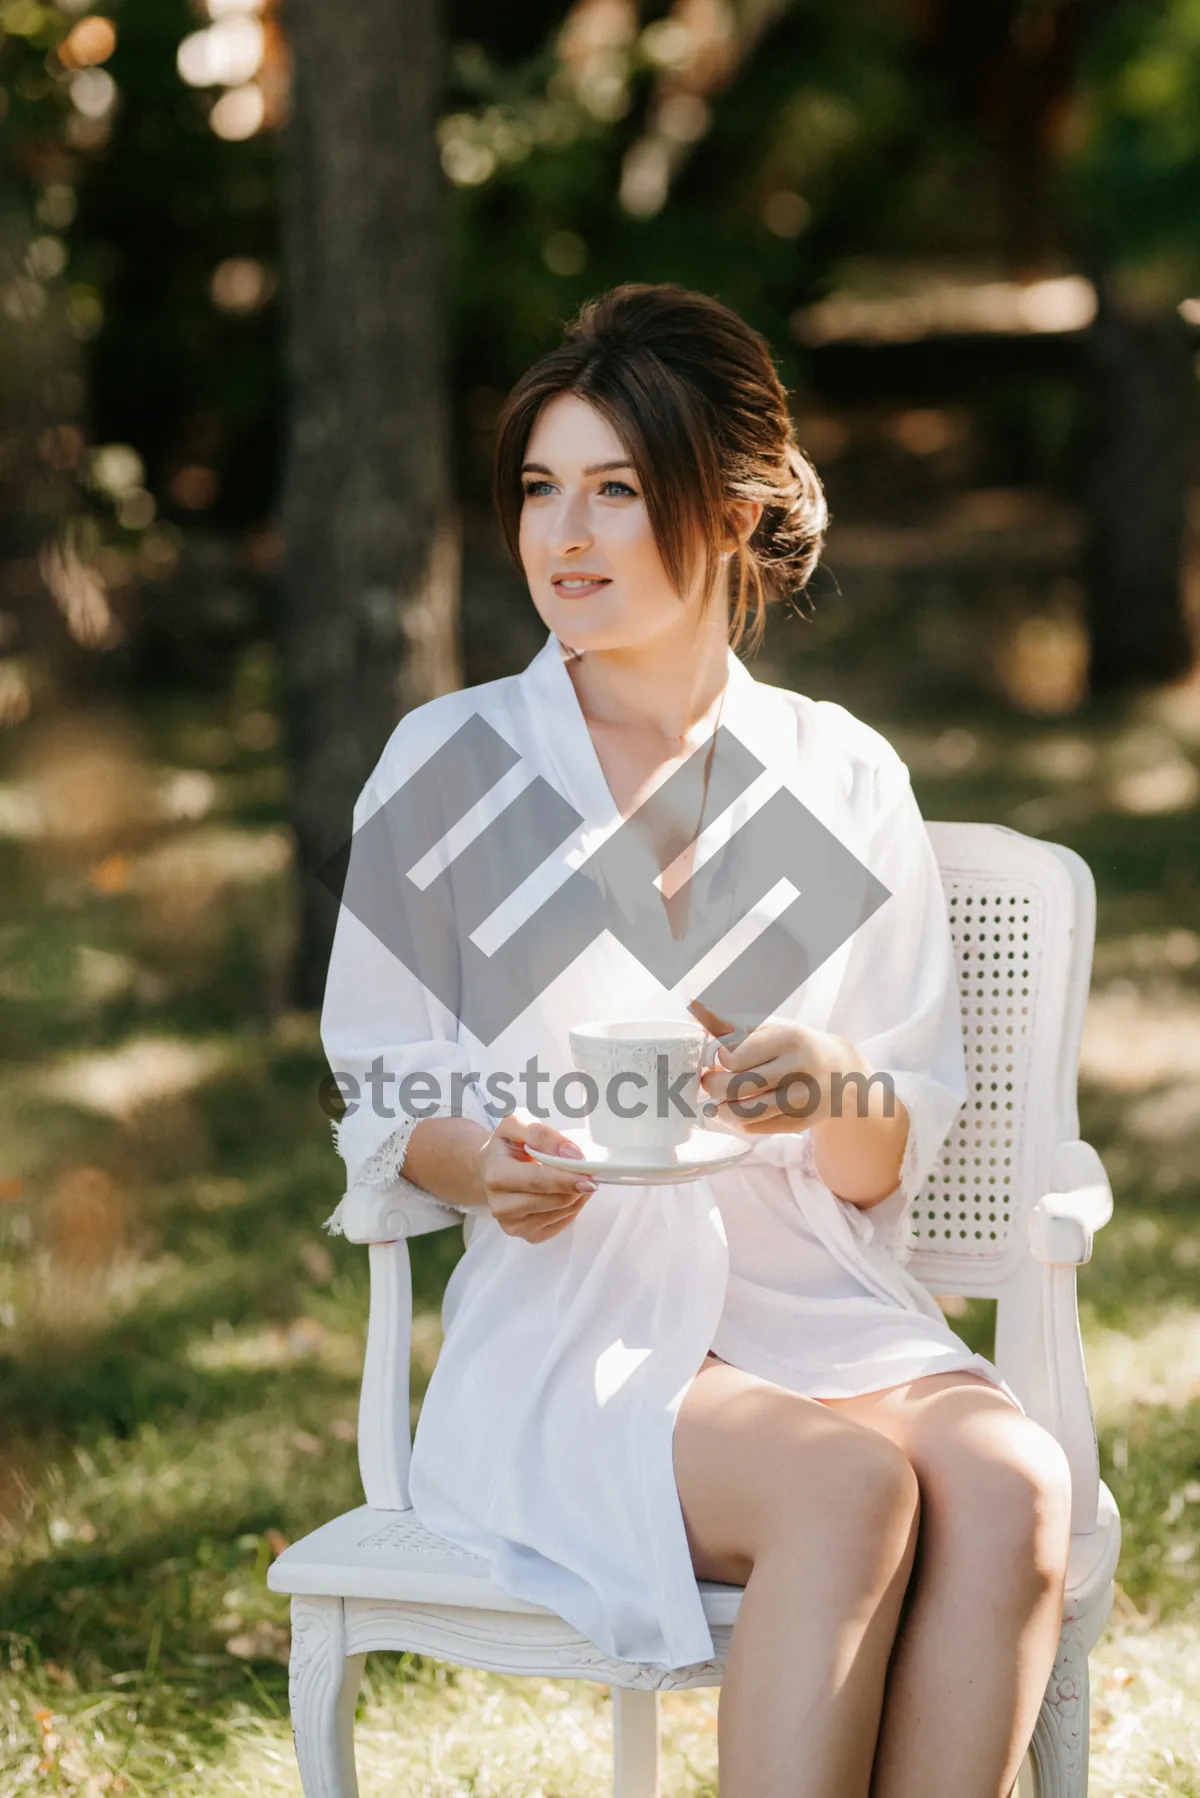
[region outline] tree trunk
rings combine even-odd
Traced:
[[[1193,655],[1184,599],[1183,566],[1187,485],[1187,457],[1194,382],[1191,345],[1185,325],[1174,315],[1132,318],[1108,301],[1101,282],[1102,307],[1088,335],[1090,465],[1086,476],[1088,521],[1083,570],[1091,645],[1090,684],[1093,693],[1110,692],[1174,680],[1190,669]]]
[[[444,337],[443,182],[434,140],[445,54],[439,0],[360,0],[348,7],[323,0],[287,0],[286,22],[294,68],[283,196],[291,412],[283,492],[285,551],[281,640],[286,745],[297,853],[299,932],[293,987],[296,1003],[309,1008],[320,1003],[337,906],[314,873],[349,837],[353,802],[402,712],[461,683],[458,642],[459,525],[451,499],[449,404]]]

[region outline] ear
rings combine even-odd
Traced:
[[[745,500],[732,501],[729,508],[730,525],[734,534],[732,540],[726,546],[731,550],[736,549],[740,543],[744,544],[754,532],[761,518],[764,508],[761,502]]]

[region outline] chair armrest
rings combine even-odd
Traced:
[[[1064,1141],[1057,1145],[1051,1164],[1051,1190],[1034,1205],[1030,1219],[1030,1247],[1035,1259],[1045,1265],[1081,1265],[1091,1258],[1094,1233],[1111,1218],[1113,1207],[1111,1187],[1100,1156],[1090,1144],[1082,1141]]]
[[[1051,1190],[1036,1203],[1030,1217],[1030,1242],[1033,1258],[1042,1264],[1042,1316],[1053,1433],[1066,1453],[1072,1477],[1072,1534],[1092,1534],[1097,1529],[1100,1491],[1098,1449],[1079,1324],[1076,1282],[1077,1268],[1091,1258],[1094,1232],[1111,1217],[1113,1203],[1110,1185],[1098,1153],[1083,1141],[1060,1142],[1051,1161]]]
[[[393,1242],[461,1224],[465,1221],[463,1211],[445,1204],[407,1180],[385,1187],[356,1183],[349,1186],[335,1214],[335,1231],[353,1242],[361,1244]]]

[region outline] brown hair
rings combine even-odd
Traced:
[[[761,501],[764,510],[753,534],[735,550],[737,581],[729,641],[739,647],[753,603],[753,650],[761,644],[767,604],[805,587],[818,561],[829,516],[819,476],[796,442],[788,402],[765,339],[729,308],[711,297],[670,284],[625,283],[587,302],[565,328],[561,344],[531,366],[508,394],[498,421],[494,468],[494,500],[504,541],[520,571],[519,526],[524,497],[521,470],[533,426],[544,404],[560,393],[571,392],[589,401],[614,427],[639,474],[658,551],[678,592],[684,592],[693,579],[698,534],[704,557],[704,606],[708,605],[720,571],[722,543],[734,532],[729,500]]]

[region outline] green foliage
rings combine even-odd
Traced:
[[[1200,9],[1195,0],[1142,0],[1108,9],[1108,20],[1089,47],[1082,69],[1075,116],[1068,128],[1067,189],[1110,262],[1158,266],[1168,299],[1191,292],[1200,273],[1200,211],[1195,203],[1200,181]]]
[[[440,135],[445,163],[455,181],[454,248],[458,388],[503,391],[585,298],[623,280],[673,281],[713,293],[741,310],[771,341],[789,386],[802,376],[787,324],[793,309],[825,291],[847,244],[862,248],[886,222],[910,149],[920,138],[921,83],[915,79],[906,34],[892,9],[861,3],[834,11],[808,3],[785,7],[710,102],[710,124],[680,160],[663,206],[644,216],[622,204],[625,161],[653,128],[653,100],[663,63],[654,21],[608,58],[603,102],[583,79],[573,88],[556,67],[552,41],[518,66],[503,66],[476,44],[460,46]],[[782,235],[764,222],[769,200],[780,192],[794,202],[798,224]]]
[[[675,280],[719,295],[767,334],[788,387],[803,390],[807,368],[789,323],[796,309],[824,295],[861,258],[1000,257],[1002,171],[977,70],[953,37],[933,55],[927,24],[880,0],[837,7],[792,0],[701,100],[694,141],[674,146],[664,203],[642,212],[627,202],[628,169],[658,129],[656,111],[680,54],[665,7],[648,8],[640,28],[581,62],[560,36],[567,9],[532,12],[518,24],[456,7],[439,144],[448,179],[450,332],[465,486],[480,492],[486,483],[486,432],[499,397],[586,297],[624,279]],[[86,414],[89,442],[133,445],[161,521],[235,529],[263,522],[276,506],[284,422],[277,196],[285,134],[269,129],[241,142],[222,142],[207,124],[212,95],[185,87],[174,64],[179,43],[199,22],[186,0],[126,0],[112,13],[118,41],[102,72],[116,84],[114,105],[99,122],[81,115],[53,49],[76,20],[65,7],[15,0],[0,16],[0,80],[8,97],[0,146],[19,178],[7,197],[11,264],[42,260],[24,279],[76,340],[83,403],[60,402],[44,424]],[[1200,20],[1194,0],[1146,0],[1109,9],[1105,27],[1082,41],[1082,63],[1054,126],[1064,255],[1082,248],[1141,269],[1159,301],[1183,298],[1196,278]],[[274,291],[245,311],[222,311],[212,298],[213,271],[234,257],[259,263]],[[192,464],[214,471],[215,494],[181,498],[175,477]],[[83,458],[78,503],[105,509]],[[22,329],[9,320],[0,326],[14,347]]]

